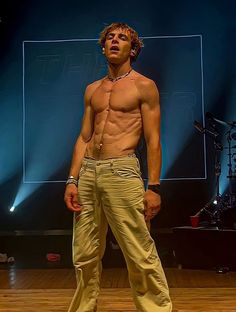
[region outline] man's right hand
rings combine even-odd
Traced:
[[[78,201],[78,189],[76,185],[74,184],[68,184],[66,187],[65,193],[64,196],[64,200],[68,209],[74,212],[80,212],[81,210],[81,206]]]

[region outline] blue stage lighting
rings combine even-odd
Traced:
[[[20,205],[30,196],[35,192],[37,191],[37,189],[42,185],[40,184],[33,184],[23,183],[21,182],[20,184],[14,200],[13,205],[15,207],[19,206]]]

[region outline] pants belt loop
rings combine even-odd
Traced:
[[[88,168],[89,160],[88,159],[84,159],[84,168],[87,169]]]
[[[113,162],[113,158],[110,162],[111,172],[114,173]]]

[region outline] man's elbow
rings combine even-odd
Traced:
[[[82,132],[80,136],[81,136],[81,140],[86,144],[90,141],[92,137],[92,133],[89,131],[86,131]]]

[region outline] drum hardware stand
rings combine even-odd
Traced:
[[[203,134],[207,134],[214,139],[214,172],[216,180],[216,194],[205,204],[203,208],[200,209],[195,215],[195,216],[199,216],[204,210],[210,217],[210,224],[218,229],[222,227],[221,214],[223,210],[225,210],[224,206],[225,206],[224,200],[223,199],[220,193],[219,186],[220,177],[221,173],[221,164],[219,159],[219,155],[221,151],[222,153],[223,148],[222,144],[218,141],[219,132],[217,130],[215,126],[215,124],[211,124],[213,130],[210,130],[206,128],[203,128],[199,122],[195,121],[194,122],[194,126],[199,132]],[[213,207],[212,211],[209,209]]]
[[[230,129],[226,132],[227,137],[228,147],[225,149],[228,149],[228,173],[227,177],[229,180],[229,193],[225,195],[227,198],[227,208],[231,209],[232,208],[236,206],[236,190],[233,190],[233,184],[232,186],[233,180],[234,179],[236,179],[236,174],[235,170],[233,170],[232,160],[233,158],[236,154],[234,153],[232,153],[232,149],[235,148],[236,148],[236,144],[235,146],[232,146],[231,140],[236,139],[236,133],[232,133],[232,131],[235,127],[236,129],[236,124],[234,121],[231,125]]]
[[[236,162],[233,158],[236,153],[232,153],[232,149],[236,147],[231,145],[232,138],[236,140],[236,133],[232,133],[232,129],[236,128],[236,122],[228,123],[223,122],[214,118],[214,116],[209,116],[211,117],[211,121],[215,121],[225,125],[230,125],[230,129],[226,132],[228,145],[227,150],[228,148],[228,174],[227,178],[229,178],[229,194],[226,194],[222,197],[219,190],[219,183],[221,172],[221,164],[219,160],[219,155],[223,148],[220,142],[217,142],[217,138],[219,134],[215,127],[215,124],[210,124],[214,130],[213,132],[207,129],[202,127],[196,120],[194,123],[194,127],[203,134],[209,134],[214,137],[214,148],[215,154],[214,161],[215,165],[214,165],[216,181],[216,194],[211,199],[195,216],[199,216],[205,210],[210,216],[211,221],[211,225],[215,225],[217,230],[221,229],[222,227],[221,215],[223,211],[231,208],[236,207],[236,193],[233,192],[232,183],[232,179],[236,178],[236,174],[232,167],[232,158]],[[216,273],[223,274],[229,272],[229,267],[226,265],[220,265],[215,267]],[[207,209],[213,206],[214,204],[215,208],[212,212]]]

